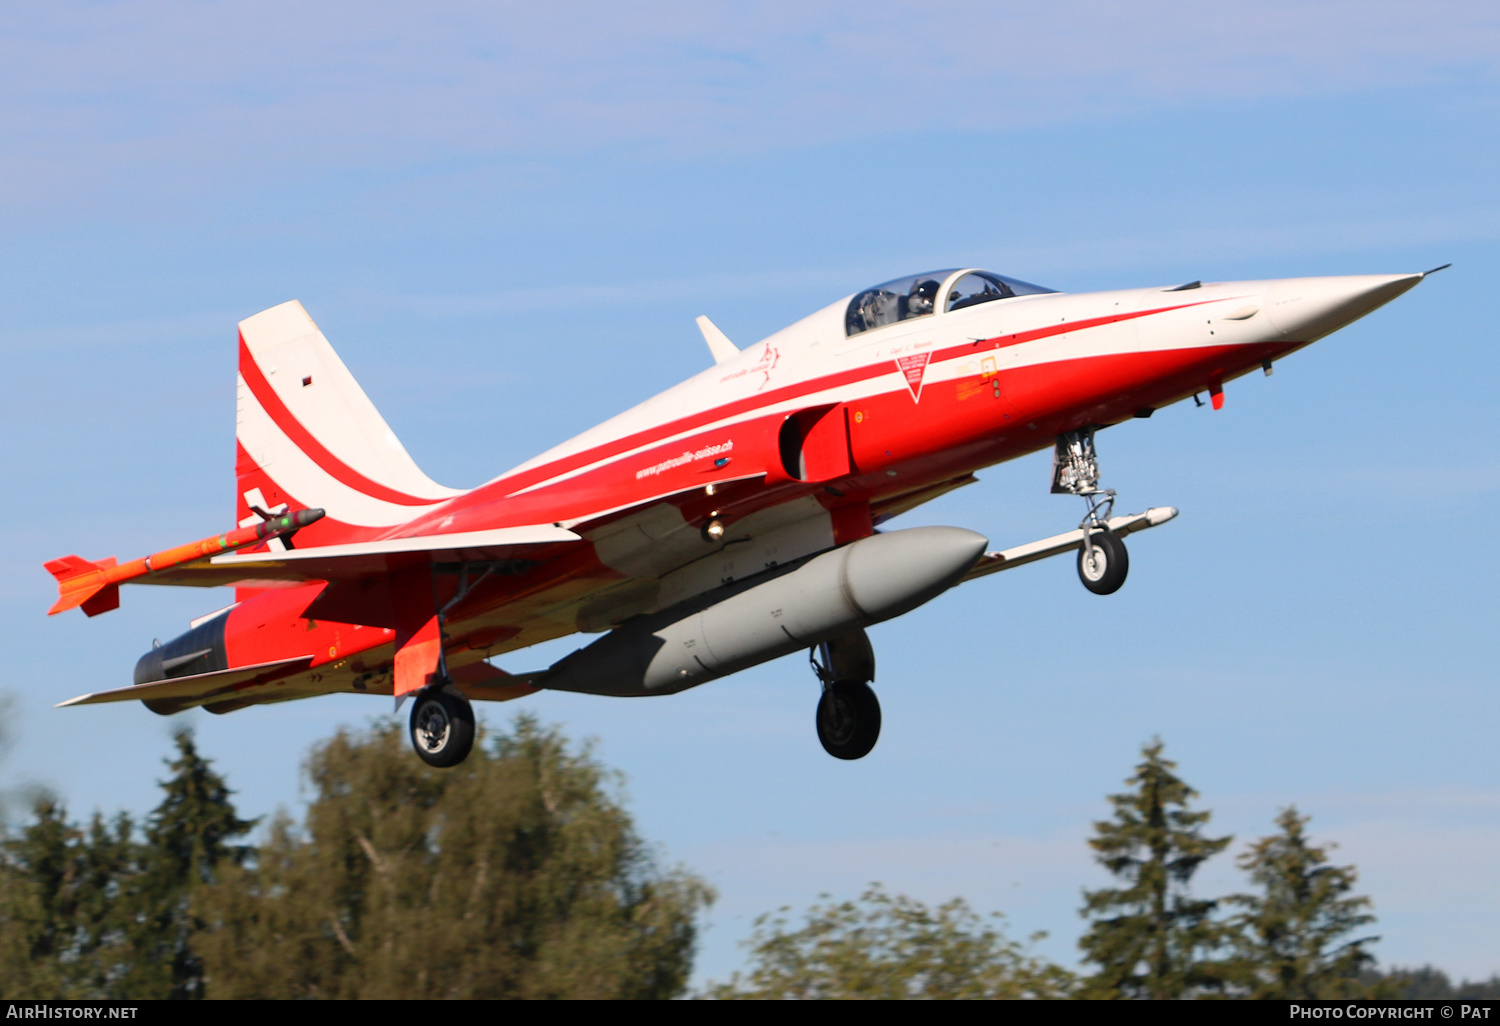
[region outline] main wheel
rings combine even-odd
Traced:
[[[428,765],[441,768],[455,766],[464,760],[472,748],[475,732],[474,716],[469,701],[456,687],[447,685],[420,693],[411,714],[410,733],[413,746],[418,756]]]
[[[878,699],[867,683],[841,680],[825,689],[817,707],[816,723],[819,740],[830,755],[845,760],[859,759],[869,753],[877,742],[881,724],[881,714]]]
[[[1081,581],[1088,590],[1096,594],[1105,595],[1115,592],[1124,584],[1128,571],[1128,553],[1122,540],[1110,531],[1101,531],[1091,536],[1092,553],[1080,546],[1078,558],[1078,571]]]

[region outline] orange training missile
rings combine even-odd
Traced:
[[[94,563],[73,554],[47,563],[45,567],[58,581],[60,597],[48,611],[49,616],[81,605],[87,615],[92,616],[119,607],[119,584],[190,562],[232,551],[306,527],[325,516],[323,509],[306,509],[273,517],[256,524],[158,552],[120,565],[112,556]]]

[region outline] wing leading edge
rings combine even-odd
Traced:
[[[241,700],[252,696],[245,693],[272,686],[309,667],[315,658],[311,655],[181,677],[87,694],[59,703],[58,708],[143,699],[153,711],[174,712],[196,706],[235,701],[237,706],[250,703]],[[263,692],[253,694],[254,701],[276,700]],[[300,693],[284,697],[302,697]]]
[[[46,565],[59,581],[60,598],[50,612],[54,613],[82,605],[91,616],[117,607],[119,583],[199,587],[242,586],[249,584],[293,586],[314,581],[336,582],[368,577],[418,563],[455,563],[534,559],[553,546],[582,541],[578,533],[551,525],[535,525],[451,534],[392,539],[268,552],[218,554],[237,540],[235,534],[255,534],[253,528],[166,551],[193,556],[169,563],[155,556],[116,567],[114,559],[91,562],[72,555]],[[109,592],[109,602],[98,603],[93,596]],[[247,545],[258,539],[251,537],[238,543]]]

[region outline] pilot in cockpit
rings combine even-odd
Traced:
[[[940,284],[937,280],[923,279],[912,283],[907,300],[907,317],[913,317],[932,313],[934,309]]]

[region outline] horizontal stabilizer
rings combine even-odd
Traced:
[[[962,580],[967,581],[1078,549],[1084,540],[1082,528],[1066,533],[996,552],[986,552]],[[1178,510],[1172,507],[1157,507],[1138,514],[1113,517],[1108,522],[1111,532],[1120,536],[1151,528],[1171,520],[1178,515]]]
[[[135,700],[173,705],[173,712],[218,699],[226,700],[238,698],[251,689],[265,687],[308,668],[314,659],[311,655],[225,670],[168,679],[161,681],[88,694],[59,703],[57,707]]]

